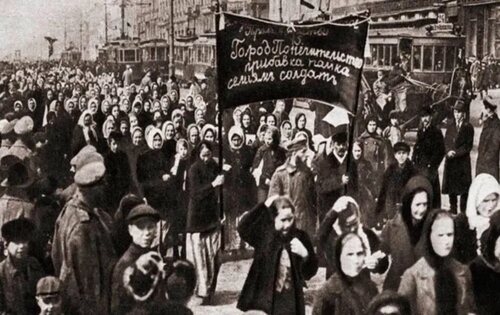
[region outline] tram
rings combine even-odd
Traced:
[[[82,58],[82,54],[80,50],[75,47],[70,47],[65,50],[66,51],[61,52],[61,60],[62,64],[67,65],[73,66],[79,64]]]

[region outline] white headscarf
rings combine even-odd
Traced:
[[[232,126],[229,131],[228,136],[229,143],[230,147],[234,150],[237,150],[241,148],[245,142],[245,137],[243,129],[239,126]],[[242,140],[240,145],[237,147],[234,146],[231,140],[232,139],[234,135],[238,135],[241,139]]]
[[[150,149],[154,150],[153,144],[153,140],[156,135],[159,135],[161,139],[162,143],[161,146],[163,146],[164,138],[164,137],[161,130],[159,128],[153,127],[146,131],[146,141]]]
[[[87,143],[89,142],[88,132],[89,128],[90,130],[93,134],[96,140],[98,139],[96,130],[95,129],[95,122],[93,121],[92,112],[88,109],[84,111],[83,111],[78,120],[78,125],[82,127],[84,136]],[[87,127],[84,123],[84,119],[86,115],[90,115],[91,119],[91,125]]]
[[[489,195],[493,193],[497,194],[500,198],[500,186],[497,180],[490,174],[483,173],[476,176],[472,182],[469,191],[467,203],[466,213],[469,223],[470,229],[475,229],[478,240],[482,234],[489,226],[490,218],[482,216],[478,213],[477,209],[481,202]],[[500,201],[495,210],[500,210]]]

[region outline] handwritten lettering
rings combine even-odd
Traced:
[[[259,76],[258,74],[254,73],[247,75],[245,75],[235,76],[228,80],[227,87],[230,90],[236,87],[252,84],[258,83],[273,82],[275,81],[274,73],[272,72],[264,72]]]

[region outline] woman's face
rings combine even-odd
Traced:
[[[83,121],[85,126],[90,126],[91,122],[92,122],[91,117],[91,116],[92,115],[88,114],[84,116],[84,121]]]
[[[36,101],[33,99],[29,99],[28,102],[28,108],[30,111],[34,111],[36,108]]]
[[[354,143],[353,147],[353,151],[352,151],[354,159],[357,160],[359,160],[361,158],[362,154],[362,150],[358,143]]]
[[[186,158],[188,154],[188,150],[186,146],[184,145],[180,145],[178,149],[178,152],[181,158]]]
[[[233,147],[237,148],[241,146],[243,140],[242,139],[239,135],[233,135],[231,139],[231,144],[232,142]]]
[[[138,125],[138,120],[136,116],[130,116],[129,119],[131,128],[132,128]]]
[[[18,102],[17,101],[14,105],[14,111],[16,112],[20,112],[22,108],[22,103]]]
[[[274,142],[273,141],[272,132],[266,132],[264,136],[264,140],[265,144],[269,146],[270,145]]]
[[[159,111],[161,108],[161,103],[159,102],[154,102],[153,111]]]
[[[430,240],[432,248],[437,255],[441,257],[447,257],[450,253],[453,247],[454,237],[454,224],[452,218],[445,216],[436,219],[432,225],[431,230],[430,236]]]
[[[167,112],[170,106],[169,107],[169,103],[168,98],[163,98],[163,100],[161,102],[161,109],[163,112]]]
[[[58,100],[61,102],[65,101],[64,100],[64,94],[61,92],[59,92],[58,95]]]
[[[199,139],[199,132],[197,128],[191,128],[189,134],[189,141],[193,144],[194,144],[198,143]]]
[[[283,126],[283,131],[284,135],[286,138],[290,138],[292,134],[292,128],[291,124],[285,123]]]
[[[120,126],[120,131],[122,135],[124,135],[128,134],[129,130],[129,127],[127,123],[121,123]]]
[[[271,126],[276,127],[276,120],[274,116],[271,115],[267,117],[266,122],[269,126]]]
[[[122,107],[124,112],[127,113],[130,111],[130,102],[128,100],[124,100],[122,103]]]
[[[204,137],[204,140],[210,142],[214,142],[215,138],[215,136],[212,130],[207,130]]]
[[[113,106],[111,110],[111,113],[114,118],[115,116],[115,119],[117,119],[119,115],[119,107],[117,106]]]
[[[74,102],[68,102],[67,107],[69,113],[72,113],[75,107],[75,106]]]
[[[115,125],[112,123],[108,123],[107,128],[106,126],[106,130],[108,134],[108,135],[115,130]]]
[[[144,102],[143,107],[144,111],[146,112],[150,112],[151,108],[151,104],[148,102]]]
[[[157,150],[160,149],[161,149],[162,143],[161,136],[158,134],[156,134],[153,138],[153,149]]]
[[[97,103],[95,102],[91,102],[89,108],[90,111],[94,113],[97,112]]]
[[[302,116],[298,119],[297,124],[297,128],[300,129],[304,129],[306,124],[306,120],[305,115],[300,115]]]
[[[190,107],[191,108],[193,104],[193,98],[189,96],[186,98],[186,103],[187,107]]]
[[[165,135],[166,139],[173,139],[175,135],[175,130],[174,125],[170,124],[166,127],[165,131]]]
[[[205,162],[209,161],[212,157],[212,151],[210,150],[205,146],[203,146],[200,152],[200,159],[204,162]]]
[[[142,131],[136,131],[133,136],[132,143],[133,141],[133,145],[137,146],[141,144],[139,143],[142,143],[143,139],[143,135]]]
[[[363,268],[366,255],[365,250],[361,241],[359,237],[354,236],[347,240],[342,248],[340,256],[340,263],[342,271],[344,274],[350,277],[355,277],[359,275]]]
[[[239,111],[234,111],[233,116],[234,116],[234,120],[235,124],[238,124],[241,120],[241,111],[237,110]]]
[[[496,213],[498,202],[499,196],[495,193],[491,193],[482,200],[477,209],[477,211],[481,216],[486,217],[490,217],[495,211]]]
[[[295,219],[295,217],[292,208],[288,207],[283,207],[285,208],[278,209],[277,215],[274,219],[274,222],[275,230],[279,232],[283,235],[287,235],[293,226]]]
[[[259,120],[259,126],[260,126],[266,123],[266,116],[261,116]]]
[[[134,113],[138,114],[141,110],[141,105],[139,104],[135,105],[134,104],[133,111]]]
[[[426,192],[425,191],[421,191],[421,192],[416,193],[413,198],[411,205],[411,212],[412,218],[416,221],[421,221],[424,217],[428,209],[428,197]]]
[[[250,127],[251,119],[249,115],[248,114],[244,114],[242,118],[242,126],[246,128]]]
[[[197,111],[196,112],[195,121],[197,122],[203,119],[204,119],[204,115],[203,111],[199,110]]]
[[[178,100],[178,96],[176,91],[174,90],[175,91],[171,91],[170,94],[169,93],[171,100],[172,98],[172,101],[176,102]]]

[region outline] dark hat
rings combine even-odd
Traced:
[[[80,161],[80,168],[76,164],[76,172],[74,176],[74,180],[77,185],[83,187],[87,186],[91,186],[96,183],[100,181],[103,177],[106,170],[103,159],[101,155],[97,153],[90,153],[85,155],[84,155]]]
[[[489,109],[493,111],[497,111],[496,110],[498,106],[498,103],[493,99],[489,96],[488,95],[485,99],[484,97],[483,103],[484,107]]]
[[[36,289],[36,295],[38,296],[47,297],[51,297],[56,296],[60,294],[60,280],[57,278],[53,276],[48,276],[40,279],[37,284]]]
[[[432,108],[429,106],[425,106],[420,109],[420,117],[431,116],[432,116],[433,112]]]
[[[365,122],[366,126],[369,122],[373,121],[378,124],[378,119],[376,115],[374,114],[370,114],[366,117]]]
[[[14,127],[14,132],[18,135],[24,135],[29,133],[33,131],[34,123],[32,118],[28,116],[25,116],[20,119],[17,122]]]
[[[359,218],[358,217],[358,213],[356,207],[353,203],[349,202],[346,209],[340,212],[339,215],[338,219],[339,221],[339,225],[342,227],[352,226],[358,223]]]
[[[459,112],[465,112],[465,110],[466,110],[464,101],[462,99],[458,99],[455,103],[453,109]]]
[[[32,235],[35,230],[35,225],[29,220],[25,218],[20,218],[9,221],[2,226],[1,231],[3,239],[9,242],[19,242],[28,241],[31,239]]]
[[[410,151],[410,147],[407,143],[403,142],[398,142],[394,144],[393,151],[396,152],[403,151],[409,153]]]
[[[118,207],[118,210],[115,215],[115,220],[125,219],[133,208],[137,206],[137,205],[144,204],[144,200],[142,199],[138,196],[134,194],[127,194],[122,198]]]
[[[192,263],[186,260],[179,260],[174,263],[174,265],[172,269],[172,273],[168,277],[166,283],[166,289],[169,299],[175,301],[180,301],[185,300],[192,296],[196,287],[197,278],[195,268]]]
[[[2,158],[2,163],[8,164],[10,165],[6,165],[7,169],[7,177],[1,182],[0,187],[9,187],[26,188],[30,186],[34,181],[34,176],[31,172],[29,168],[23,161],[16,157],[9,158],[5,160],[6,157]]]
[[[295,139],[291,141],[287,147],[288,152],[292,152],[300,150],[306,147],[307,145],[307,139],[303,138],[295,138]]]
[[[389,114],[389,119],[399,119],[400,117],[400,111],[396,110],[391,110]]]
[[[158,211],[150,206],[145,204],[142,204],[135,206],[129,213],[126,218],[130,225],[130,223],[135,220],[142,217],[150,217],[152,218],[156,221],[160,220],[160,215]]]
[[[333,133],[331,137],[333,142],[344,143],[348,141],[348,131],[347,125],[340,125],[335,128]]]

